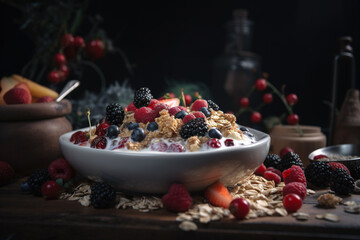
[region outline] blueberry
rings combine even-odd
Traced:
[[[202,107],[198,110],[201,112],[207,117],[210,117],[211,113],[208,108],[204,107]]]
[[[150,131],[154,131],[158,129],[158,124],[155,122],[150,122],[147,127],[147,130]]]
[[[130,123],[128,126],[128,130],[133,130],[137,128],[139,128],[139,124],[137,123]]]
[[[106,136],[110,138],[110,139],[114,139],[114,138],[118,137],[119,133],[120,133],[119,130],[118,126],[116,125],[111,125],[107,128],[106,135]]]
[[[175,118],[179,118],[182,119],[187,115],[189,114],[187,112],[182,110],[183,111],[178,111],[180,112],[176,113]]]
[[[244,132],[249,132],[249,129],[245,128],[247,127],[242,127],[241,125],[240,130]]]
[[[131,135],[131,138],[133,141],[140,142],[146,137],[145,131],[141,128],[137,128],[135,129],[134,129]]]
[[[220,139],[222,138],[222,134],[220,130],[216,128],[213,128],[209,130],[208,134],[210,138],[215,138]]]
[[[21,186],[21,191],[25,193],[30,193],[31,191],[31,189],[29,183],[26,181],[22,183]]]

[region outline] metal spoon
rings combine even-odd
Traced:
[[[60,93],[58,97],[58,98],[54,101],[59,102],[64,98],[71,92],[80,85],[80,81],[76,80],[72,80],[70,81],[65,85],[63,89]]]

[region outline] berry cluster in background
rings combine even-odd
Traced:
[[[248,96],[242,96],[239,100],[238,104],[240,108],[236,114],[238,116],[239,116],[247,112],[251,114],[250,117],[250,122],[257,124],[265,120],[263,115],[261,111],[264,106],[272,104],[274,101],[274,96],[279,98],[287,113],[284,113],[274,121],[274,117],[272,115],[272,123],[269,124],[268,129],[271,129],[273,125],[281,123],[285,123],[291,125],[295,125],[299,124],[299,116],[293,111],[293,107],[298,101],[297,95],[293,93],[287,94],[284,93],[284,86],[281,92],[273,85],[267,80],[267,74],[264,74],[264,78],[257,79],[254,84],[251,90],[249,91]],[[261,99],[261,103],[256,106],[251,102],[250,97],[256,91],[262,94]],[[279,106],[275,106],[274,110]]]

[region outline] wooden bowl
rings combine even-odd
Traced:
[[[6,161],[12,166],[17,174],[22,175],[28,175],[38,168],[47,168],[50,162],[61,156],[61,152],[59,142],[59,137],[64,133],[72,130],[71,123],[64,117],[71,112],[71,102],[67,100],[63,100],[60,102],[40,103],[9,105],[4,105],[0,106],[0,153],[2,154],[1,161]]]

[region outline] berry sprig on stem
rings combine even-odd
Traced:
[[[286,122],[290,125],[297,125],[297,130],[300,135],[303,134],[301,130],[298,125],[299,121],[298,115],[294,113],[292,107],[298,102],[298,98],[296,94],[292,93],[285,96],[284,92],[285,88],[285,85],[282,86],[282,93],[272,84],[267,80],[268,75],[264,72],[264,78],[257,79],[256,81],[246,97],[242,97],[239,101],[240,109],[236,115],[238,116],[245,112],[252,112],[250,119],[252,123],[257,123],[261,122],[262,118],[260,111],[264,106],[269,104],[273,102],[273,96],[277,96],[281,101],[285,107],[287,114]],[[262,103],[255,108],[251,108],[249,98],[254,91],[255,90],[261,92],[268,88],[272,91],[263,94],[262,99]],[[284,115],[279,118],[282,119],[285,117]]]

